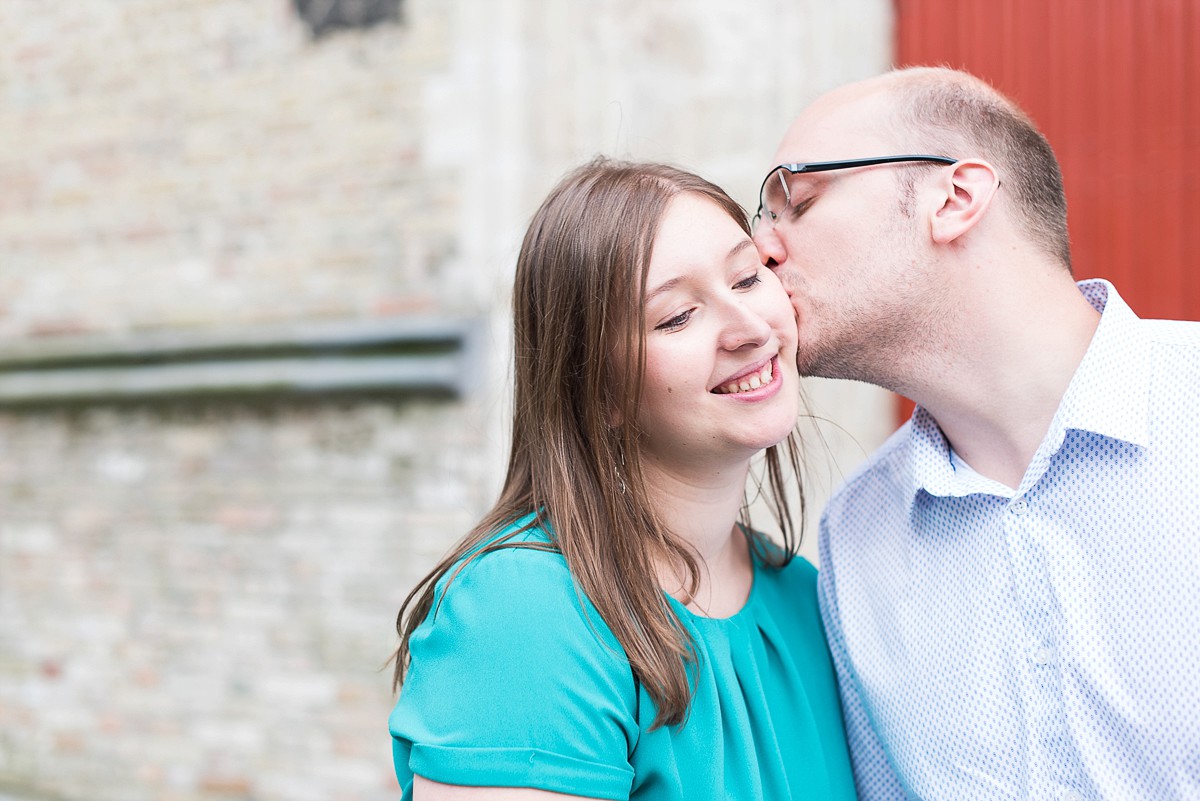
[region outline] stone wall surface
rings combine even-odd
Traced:
[[[483,501],[479,433],[446,424],[444,410],[427,403],[76,411],[0,416],[5,452],[21,459],[0,461],[5,506],[0,538],[0,779],[57,798],[186,799],[197,798],[361,799],[394,797],[385,723],[389,672],[380,670],[391,648],[390,623],[403,592],[445,547],[448,532],[464,530]]]
[[[496,491],[505,454],[508,281],[524,223],[561,172],[596,153],[669,160],[717,180],[748,206],[789,117],[818,91],[887,67],[891,18],[887,0],[691,1],[406,0],[400,22],[312,39],[288,0],[6,0],[0,9],[0,346],[70,338],[394,317],[447,316],[477,318],[487,351],[475,389],[462,398],[208,400],[0,409],[0,793],[28,799],[138,801],[394,799],[397,795],[386,731],[395,610],[411,586],[485,509]],[[815,501],[891,427],[886,397],[862,387],[814,381],[809,392],[833,452],[813,448]]]
[[[423,79],[443,69],[450,45],[443,4],[410,7],[411,23],[311,43],[286,2],[139,0],[53,4],[17,0],[0,10],[0,33],[5,39],[0,127],[0,244],[5,256],[0,268],[0,335],[12,336],[366,315],[428,310],[446,300],[429,285],[453,250],[453,193],[435,191],[439,176],[421,161]]]

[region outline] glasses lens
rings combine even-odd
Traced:
[[[790,172],[781,167],[772,172],[767,178],[763,186],[760,201],[762,209],[762,222],[768,226],[774,225],[780,215],[789,204],[790,200],[790,190],[787,182],[790,177]]]

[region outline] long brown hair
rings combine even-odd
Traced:
[[[655,565],[661,559],[684,566],[694,593],[701,569],[691,548],[655,513],[641,475],[636,414],[644,362],[644,298],[647,269],[656,232],[670,201],[681,192],[695,193],[714,201],[749,234],[745,211],[720,188],[692,174],[664,165],[598,159],[566,174],[535,213],[519,252],[513,294],[515,385],[511,450],[503,489],[493,508],[406,597],[396,621],[401,643],[395,655],[394,690],[401,684],[409,657],[409,638],[434,607],[436,583],[458,565],[498,547],[540,547],[561,552],[576,582],[620,642],[634,674],[652,698],[657,711],[653,726],[674,725],[686,719],[691,696],[687,667],[696,660],[693,643],[659,586]],[[751,529],[746,505],[739,516],[757,558],[766,565],[785,565],[797,551],[800,530],[793,524],[785,491],[785,465],[778,446],[767,449],[764,462],[771,509],[781,529],[783,548],[772,545]],[[531,511],[551,539],[548,545],[493,540],[497,533]],[[799,481],[799,449],[793,436],[788,438],[785,451],[791,475]]]

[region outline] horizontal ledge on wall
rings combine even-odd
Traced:
[[[405,319],[303,324],[266,329],[195,332],[177,331],[115,337],[78,337],[12,342],[0,345],[0,407],[162,400],[371,394],[461,397],[470,390],[478,373],[478,340],[483,320]]]

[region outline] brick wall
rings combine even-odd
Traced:
[[[5,256],[0,268],[0,334],[10,336],[381,314],[426,310],[448,300],[429,286],[454,250],[453,193],[435,191],[441,176],[421,162],[422,90],[429,75],[444,68],[448,46],[444,3],[409,3],[412,23],[311,43],[286,1],[192,0],[184,3],[141,0],[54,4],[17,0],[0,8],[4,101],[0,115],[0,244]]]
[[[427,403],[388,405],[354,403],[299,406],[93,410],[0,416],[5,452],[22,456],[0,466],[5,498],[0,540],[0,776],[8,783],[64,798],[162,799],[187,798],[369,799],[394,797],[384,716],[389,702],[387,673],[378,671],[392,646],[388,628],[402,593],[444,547],[448,531],[463,531],[482,502],[478,430],[446,424],[446,411]]]
[[[503,460],[507,385],[506,289],[523,224],[560,172],[597,152],[670,160],[716,179],[748,206],[785,123],[818,90],[886,67],[890,19],[886,0],[829,3],[774,0],[565,3],[548,0],[407,0],[402,23],[311,39],[286,0],[95,0],[79,3],[6,0],[0,7],[0,337],[0,345],[52,337],[430,314],[479,316],[489,351],[477,390],[464,399],[213,402],[0,411],[0,792],[41,800],[395,799],[386,724],[394,613],[409,588],[486,507],[496,489]],[[887,402],[864,388],[815,383],[812,404],[852,432],[833,453],[846,468],[887,430]],[[839,471],[817,452],[817,499]]]

